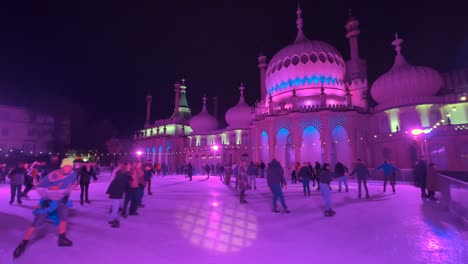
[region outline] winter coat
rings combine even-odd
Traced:
[[[284,177],[284,171],[281,165],[278,161],[274,160],[268,164],[267,173],[267,179],[268,185],[279,185],[283,184],[286,185],[286,181]]]
[[[144,170],[144,180],[146,181],[150,181],[152,179],[153,173],[154,173],[152,169],[148,170]]]
[[[264,162],[261,162],[259,166],[260,169],[263,170],[264,170],[266,166]]]
[[[364,180],[368,178],[370,175],[370,173],[368,169],[364,164],[360,163],[355,166],[353,170],[350,174],[350,176],[354,176],[352,175],[356,174],[358,179],[360,180]]]
[[[330,184],[331,182],[337,175],[329,170],[321,170],[320,175],[320,183],[326,184]]]
[[[247,168],[246,170],[245,166],[239,166],[238,173],[237,182],[238,180],[238,186],[240,190],[246,190],[250,189],[247,173]]]
[[[247,175],[252,176],[257,175],[257,169],[255,164],[251,163],[251,165],[250,163],[247,169]]]
[[[14,186],[15,185],[22,185],[25,183],[25,179],[27,172],[24,168],[20,168],[16,167],[10,172],[8,176],[10,179],[10,185]]]
[[[336,173],[338,177],[344,176],[347,171],[348,173],[348,168],[340,162],[338,162],[335,167],[335,173]]]
[[[391,176],[393,172],[399,172],[399,169],[398,169],[392,165],[386,162],[384,163],[375,169],[379,170],[377,169],[382,169],[384,173],[385,176]]]
[[[116,174],[115,178],[113,179],[108,188],[106,192],[106,194],[108,194],[110,199],[122,199],[124,194],[127,189],[129,185],[129,181],[131,177],[131,175],[127,172],[119,170]]]
[[[427,175],[426,188],[430,191],[440,191],[441,188],[439,180],[440,180],[440,176],[438,170],[433,167],[429,167],[427,170]]]
[[[86,167],[83,167],[79,172],[79,183],[82,184],[89,184],[92,178],[96,181],[97,179],[96,174],[94,168],[90,168],[90,171],[87,170]]]
[[[299,175],[302,179],[309,179],[309,181],[312,177],[312,173],[311,169],[307,166],[304,166],[300,168]]]

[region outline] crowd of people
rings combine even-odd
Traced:
[[[39,205],[33,212],[35,216],[23,239],[13,253],[15,258],[21,256],[38,226],[48,220],[52,220],[58,228],[59,239],[58,246],[72,246],[72,241],[66,237],[68,214],[68,209],[72,206],[69,197],[72,190],[80,186],[80,204],[91,203],[89,196],[89,188],[91,180],[98,181],[99,167],[95,164],[90,162],[84,163],[68,158],[61,161],[55,156],[48,162],[19,163],[15,168],[6,170],[6,166],[0,165],[0,180],[5,184],[5,179],[9,179],[11,194],[10,204],[14,203],[15,197],[18,204],[22,204],[22,198],[28,198],[28,192],[32,189],[36,189],[40,197]],[[148,195],[152,195],[151,188],[151,182],[154,175],[158,175],[159,165],[153,165],[149,160],[145,163],[139,160],[132,161],[124,159],[120,161],[111,174],[109,183],[106,193],[109,199],[109,225],[114,228],[120,227],[120,217],[137,216],[139,209],[144,208],[143,201],[145,189]],[[217,174],[224,184],[229,185],[234,179],[234,189],[240,191],[240,204],[247,204],[246,191],[257,188],[257,178],[266,177],[267,184],[272,194],[272,213],[290,213],[283,192],[287,187],[287,182],[285,176],[285,168],[274,158],[269,164],[243,161],[236,163],[217,166],[213,169],[208,163],[203,165],[208,180],[210,174]],[[317,162],[312,166],[311,162],[296,163],[291,172],[291,184],[302,182],[304,196],[310,197],[311,193],[310,184],[317,187],[323,197],[325,208],[324,215],[328,217],[337,214],[332,208],[332,192],[331,183],[334,179],[338,179],[338,192],[342,192],[342,183],[346,192],[350,192],[346,177],[356,175],[358,188],[358,198],[362,197],[362,186],[364,186],[366,199],[370,198],[367,181],[371,174],[369,170],[358,158],[351,172],[341,161],[336,163],[333,171],[328,163],[321,164]],[[435,201],[434,192],[438,191],[437,178],[437,171],[432,163],[428,165],[421,159],[416,166],[415,173],[419,180],[422,196]],[[383,189],[384,193],[388,182],[391,186],[394,194],[396,174],[401,171],[394,166],[388,160],[374,170],[382,170],[384,176]],[[194,170],[191,164],[187,162],[183,170],[191,182]],[[277,205],[279,199],[282,210]]]

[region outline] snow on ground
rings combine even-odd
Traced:
[[[381,182],[370,183],[371,200],[358,199],[356,183],[351,181],[350,192],[336,193],[336,183],[333,183],[333,207],[337,214],[332,218],[323,217],[323,199],[314,187],[312,197],[304,197],[301,184],[289,184],[285,191],[286,201],[292,213],[288,215],[276,215],[271,212],[271,196],[264,179],[258,179],[257,191],[251,190],[247,192],[247,205],[240,205],[237,191],[222,184],[217,176],[208,180],[197,175],[191,183],[181,175],[153,179],[153,196],[144,196],[145,207],[139,210],[140,215],[121,220],[121,228],[115,229],[108,226],[108,200],[104,194],[108,182],[91,183],[90,190],[91,205],[79,206],[79,190],[71,194],[74,203],[68,236],[75,244],[70,248],[57,248],[56,228],[50,224],[45,224],[20,259],[12,260],[12,252],[22,238],[24,232],[33,219],[31,212],[38,200],[33,190],[30,199],[24,199],[23,206],[9,205],[9,185],[0,186],[0,263],[54,264],[95,263],[275,263],[468,263],[468,230],[457,222],[440,204],[421,200],[419,190],[410,185],[397,185],[397,194],[382,193]]]

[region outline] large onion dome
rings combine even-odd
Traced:
[[[240,91],[240,97],[238,103],[227,111],[225,115],[226,122],[228,123],[228,129],[246,128],[251,125],[252,119],[252,108],[245,102],[244,95],[245,86],[242,83],[239,89]]]
[[[190,126],[192,129],[194,134],[204,134],[213,132],[213,131],[218,129],[218,122],[215,117],[210,114],[207,110],[206,103],[207,99],[205,95],[203,98],[203,107],[200,113],[192,117],[190,121]]]
[[[391,69],[376,80],[371,87],[371,94],[373,99],[379,104],[389,103],[396,99],[420,97],[425,96],[434,96],[441,88],[443,84],[443,80],[439,72],[429,67],[419,66],[414,66],[408,63],[401,53],[401,46],[403,39],[398,38],[398,34],[396,34],[395,39],[392,43],[396,51],[396,55],[394,63]]]

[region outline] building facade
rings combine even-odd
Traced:
[[[392,43],[396,53],[393,67],[369,85],[367,78],[367,61],[360,57],[358,45],[359,21],[351,16],[345,24],[346,37],[349,41],[350,58],[346,59],[332,46],[323,41],[307,39],[302,28],[302,11],[297,9],[297,35],[294,42],[280,50],[269,60],[262,53],[258,58],[261,98],[253,107],[245,102],[243,95],[245,88],[241,83],[239,102],[227,111],[225,116],[228,126],[220,129],[217,120],[206,110],[206,98],[203,98],[203,110],[192,118],[186,97],[186,86],[175,83],[175,110],[171,118],[150,123],[149,113],[151,106],[151,97],[147,101],[147,125],[135,134],[136,147],[142,149],[151,161],[168,164],[170,170],[174,171],[185,163],[190,161],[198,171],[203,164],[235,163],[243,159],[267,162],[274,158],[290,170],[295,162],[327,162],[334,165],[338,160],[350,167],[358,157],[372,168],[387,160],[392,161],[397,167],[411,169],[420,158],[436,163],[441,170],[468,171],[468,105],[466,96],[468,91],[468,69],[462,69],[442,75],[430,67],[412,65],[406,61],[402,51],[403,40],[397,35]]]

